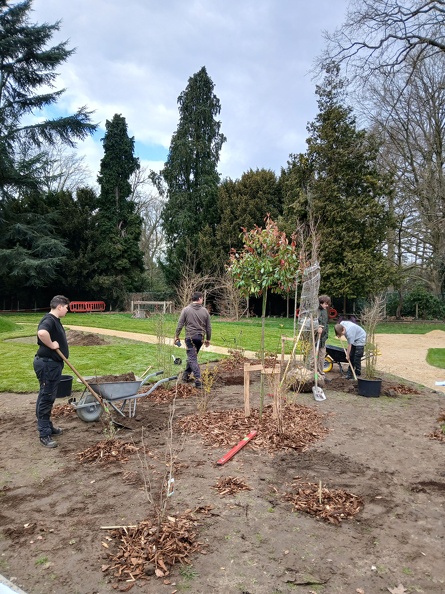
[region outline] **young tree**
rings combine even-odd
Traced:
[[[180,117],[177,129],[172,138],[168,158],[160,176],[166,184],[166,203],[163,210],[162,218],[167,248],[166,274],[170,282],[177,280],[179,267],[191,245],[198,256],[198,272],[208,273],[205,251],[200,249],[201,242],[214,235],[219,219],[217,205],[217,196],[220,177],[217,169],[221,148],[226,139],[220,131],[221,122],[216,119],[220,112],[220,101],[214,93],[214,84],[204,67],[189,79],[187,86],[178,99]]]
[[[343,94],[344,82],[339,77],[338,67],[334,65],[327,73],[323,86],[317,87],[319,111],[314,122],[308,125],[309,137],[307,141],[308,147],[306,154],[292,158],[282,176],[287,216],[316,225],[320,240],[320,263],[322,271],[322,291],[332,295],[348,297],[365,296],[376,292],[389,285],[391,267],[384,253],[384,244],[388,228],[392,222],[387,206],[387,198],[392,190],[389,178],[379,171],[377,161],[379,146],[374,137],[363,130],[357,130],[355,119],[350,108],[343,105]]]
[[[140,246],[142,222],[135,203],[131,198],[132,188],[129,180],[131,176],[139,167],[139,161],[134,155],[134,138],[128,137],[127,126],[124,116],[116,114],[111,121],[106,121],[106,132],[103,139],[104,155],[101,162],[98,180],[101,189],[97,202],[98,209],[96,217],[97,233],[99,240],[93,255],[94,274],[92,281],[99,295],[115,306],[122,306],[128,291],[140,291],[143,287],[143,257]]]
[[[235,284],[243,296],[247,297],[252,294],[257,297],[262,295],[262,330],[261,347],[262,357],[264,355],[265,321],[267,298],[268,291],[275,293],[288,293],[294,288],[299,268],[299,258],[300,254],[297,248],[296,239],[292,235],[290,243],[285,233],[280,231],[277,225],[268,215],[265,220],[265,228],[255,226],[252,230],[243,229],[243,240],[244,246],[241,251],[232,250],[230,256],[230,263],[228,269],[235,280]]]

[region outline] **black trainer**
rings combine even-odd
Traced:
[[[57,442],[53,440],[51,436],[49,435],[50,436],[40,437],[40,442],[44,447],[53,448],[58,447],[58,446]]]
[[[52,435],[61,435],[63,433],[63,429],[59,427],[53,427],[52,430]]]

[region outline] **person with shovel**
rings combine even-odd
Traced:
[[[327,295],[319,295],[318,322],[318,334],[317,338],[318,344],[318,355],[317,359],[318,369],[318,374],[321,378],[325,378],[324,365],[326,354],[326,345],[329,329],[329,316],[328,312],[331,305],[331,298]]]
[[[69,350],[65,331],[60,320],[68,313],[69,301],[65,296],[57,295],[50,301],[50,312],[45,315],[38,324],[37,339],[38,349],[34,359],[33,365],[40,387],[36,405],[37,426],[39,434],[40,443],[45,447],[54,448],[58,445],[52,436],[62,434],[62,429],[54,426],[51,420],[51,414],[61,377],[64,363],[61,357],[55,352],[58,348],[67,359],[69,357]]]
[[[349,366],[346,379],[353,379],[352,367],[357,377],[361,375],[361,360],[363,356],[366,342],[366,331],[359,325],[351,321],[343,321],[335,325],[335,333],[338,338],[345,336],[348,343],[348,347],[346,352],[346,356],[349,362]]]
[[[196,388],[202,388],[201,375],[200,368],[198,362],[198,354],[203,344],[207,347],[209,346],[211,337],[211,324],[209,312],[203,305],[203,296],[201,292],[194,292],[192,296],[191,303],[182,310],[178,322],[175,334],[174,342],[177,343],[182,329],[185,325],[185,338],[187,359],[187,363],[181,379],[186,382],[190,381],[190,375],[193,373]]]

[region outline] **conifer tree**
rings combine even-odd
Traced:
[[[139,161],[134,155],[134,138],[128,136],[126,120],[122,115],[116,114],[111,121],[106,121],[106,131],[103,139],[104,155],[101,161],[99,177],[100,194],[97,200],[96,235],[98,242],[93,253],[92,268],[94,272],[92,281],[101,297],[116,306],[122,306],[127,292],[143,289],[143,258],[139,243],[141,238],[142,222],[133,199],[130,177],[140,166]]]
[[[180,118],[177,129],[172,138],[168,157],[161,174],[166,186],[166,202],[162,215],[163,227],[165,232],[167,247],[166,275],[169,281],[176,280],[180,265],[192,251],[197,258],[197,271],[206,271],[206,255],[204,250],[200,250],[200,243],[208,244],[209,236],[214,236],[219,219],[217,204],[218,185],[221,178],[217,170],[221,148],[226,139],[220,131],[221,122],[216,119],[220,112],[220,101],[214,93],[214,84],[204,67],[189,79],[186,89],[180,94],[178,101]]]

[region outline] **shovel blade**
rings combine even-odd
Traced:
[[[326,400],[326,395],[325,395],[323,390],[319,387],[314,386],[312,389],[315,401],[322,401]]]

